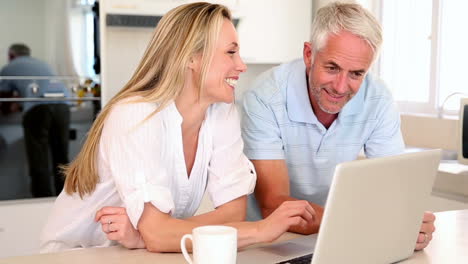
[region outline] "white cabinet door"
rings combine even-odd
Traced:
[[[39,252],[40,234],[55,200],[55,197],[51,197],[47,198],[39,198],[22,200],[6,201],[0,202],[0,258],[13,256],[37,254]]]
[[[302,56],[303,43],[309,40],[312,18],[312,0],[239,0],[239,13],[240,21],[237,27],[241,49],[240,50],[241,55],[246,63],[276,64],[286,62],[298,58]]]

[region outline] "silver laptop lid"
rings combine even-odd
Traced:
[[[312,263],[316,264],[331,263],[391,263],[409,257],[413,252],[423,215],[435,178],[440,159],[441,151],[437,150],[426,151],[395,156],[348,162],[337,166],[325,210]]]

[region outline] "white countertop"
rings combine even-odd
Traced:
[[[116,245],[116,247],[83,249],[67,251],[59,253],[32,255],[0,259],[0,264],[89,264],[113,263],[117,264],[132,263],[144,264],[165,263],[186,263],[181,253],[151,253],[143,249],[135,250],[129,250]],[[434,264],[459,263],[468,263],[468,210],[435,213],[437,217],[436,223],[437,229],[432,242],[425,250],[416,252],[408,259],[399,263],[406,264],[415,264],[430,263]],[[283,241],[300,236],[296,234],[286,233],[277,241]]]

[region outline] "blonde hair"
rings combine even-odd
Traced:
[[[382,32],[380,24],[373,15],[359,4],[351,3],[347,3],[333,2],[319,9],[312,23],[311,40],[315,52],[320,51],[324,46],[330,34],[337,34],[342,30],[347,31],[364,39],[370,46],[374,52],[374,59],[377,55],[382,42]]]
[[[64,189],[69,194],[78,193],[82,197],[93,192],[99,180],[97,165],[97,156],[100,139],[106,118],[113,106],[124,99],[139,96],[139,102],[158,102],[158,107],[146,120],[166,106],[179,95],[186,81],[186,74],[187,66],[193,56],[198,55],[202,56],[201,72],[197,82],[199,98],[203,92],[202,88],[213,54],[215,45],[225,19],[231,20],[230,11],[223,5],[199,2],[179,6],[171,10],[161,19],[156,28],[152,38],[137,68],[129,81],[108,103],[97,117],[79,154],[68,166],[64,166],[62,170],[66,177]]]

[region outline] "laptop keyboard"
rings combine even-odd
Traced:
[[[310,254],[302,256],[296,258],[285,261],[283,261],[276,264],[310,264],[312,259],[313,254]]]

